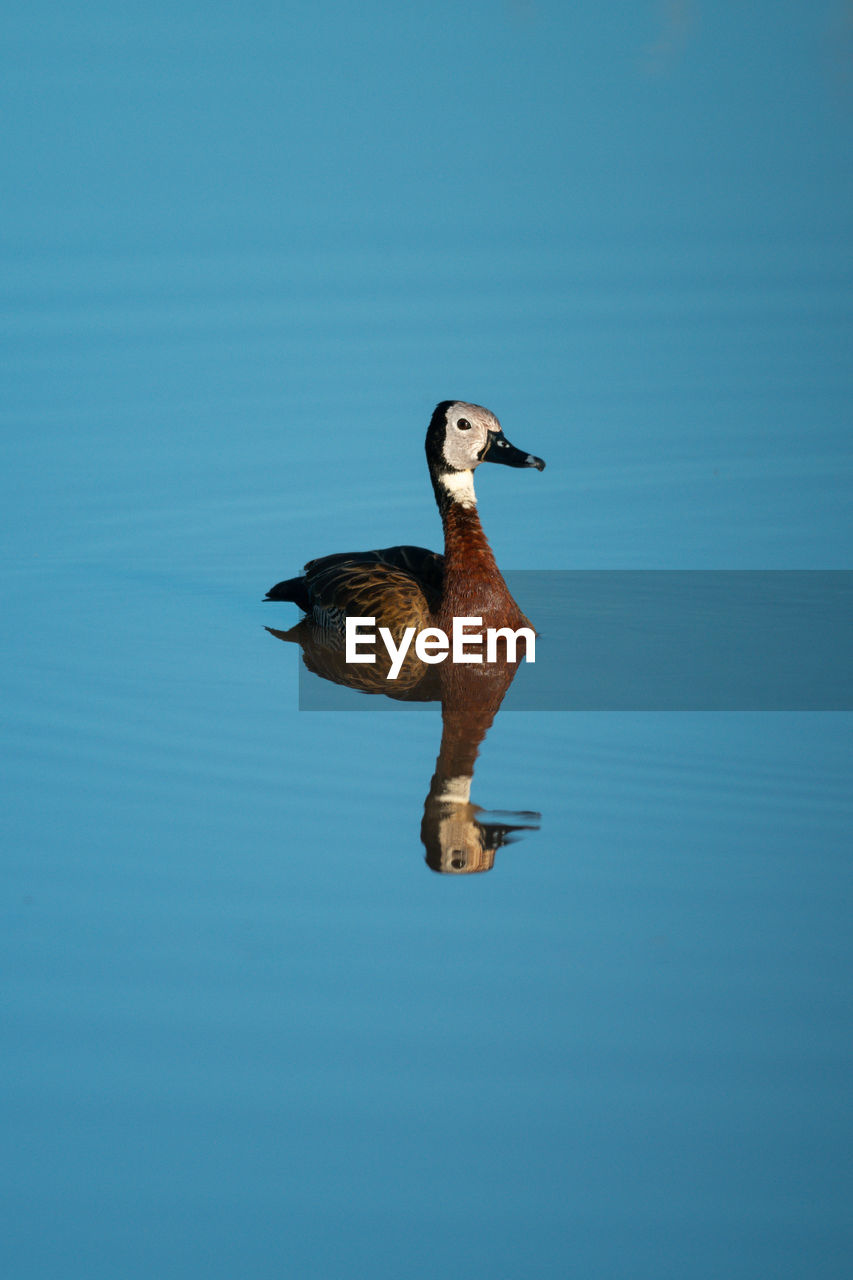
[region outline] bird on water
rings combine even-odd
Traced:
[[[360,553],[339,553],[308,561],[304,574],[278,583],[267,592],[266,601],[294,601],[311,619],[314,625],[327,631],[343,633],[346,616],[373,616],[396,636],[407,627],[437,627],[449,633],[454,616],[482,617],[484,627],[518,627],[530,625],[509,591],[480,523],[473,481],[473,472],[483,461],[544,471],[545,461],[513,446],[507,439],[496,416],[485,407],[461,401],[441,401],[434,410],[426,436],[426,457],[444,532],[444,556],[420,547],[404,545]]]

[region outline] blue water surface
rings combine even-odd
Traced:
[[[437,875],[426,866],[419,830],[442,731],[437,706],[382,715],[298,711],[298,653],[264,630],[294,623],[295,607],[260,603],[267,588],[317,554],[401,543],[441,546],[422,445],[433,404],[454,396],[489,405],[514,443],[547,459],[544,474],[484,466],[477,477],[481,514],[500,564],[510,569],[850,569],[853,398],[851,18],[846,4],[475,3],[410,9],[381,2],[58,5],[42,0],[7,15],[0,59],[0,350],[3,929],[2,1274],[13,1280],[218,1277],[535,1277],[834,1280],[851,1269],[851,722],[849,713],[501,712],[480,750],[471,797],[486,809],[541,812],[541,829],[500,850],[486,875]]]

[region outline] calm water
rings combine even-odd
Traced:
[[[502,711],[480,750],[471,797],[487,811],[539,812],[542,827],[499,849],[487,875],[437,875],[426,866],[420,828],[442,732],[437,706],[378,715],[298,711],[298,654],[264,630],[296,621],[293,606],[261,604],[264,590],[315,554],[407,542],[438,547],[440,532],[423,461],[423,436],[434,402],[455,395],[490,405],[516,445],[547,458],[546,472],[479,471],[481,513],[501,564],[513,569],[850,569],[852,304],[849,15],[844,6],[762,5],[721,15],[706,7],[495,5],[401,15],[385,5],[152,7],[145,20],[112,5],[77,15],[46,2],[11,23],[4,51],[0,466],[2,501],[3,1134],[2,1263],[9,1280],[127,1277],[650,1277],[839,1277],[851,1267],[851,715]]]

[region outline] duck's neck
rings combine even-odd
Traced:
[[[444,584],[438,622],[443,629],[450,630],[453,616],[481,616],[485,626],[520,626],[526,622],[504,581],[482,527],[473,494],[473,486],[460,481],[454,493],[445,488],[437,490],[444,531]]]

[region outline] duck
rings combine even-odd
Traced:
[[[347,616],[374,617],[398,638],[407,627],[437,627],[450,634],[454,616],[481,617],[484,627],[519,627],[531,625],[510,593],[482,527],[474,487],[474,470],[485,462],[544,471],[545,461],[510,444],[496,415],[481,405],[458,400],[443,400],[436,406],[428,426],[425,444],[427,464],[444,532],[444,555],[417,546],[403,545],[364,552],[331,554],[308,561],[301,575],[277,583],[266,593],[266,602],[293,601],[323,633],[343,635]]]

